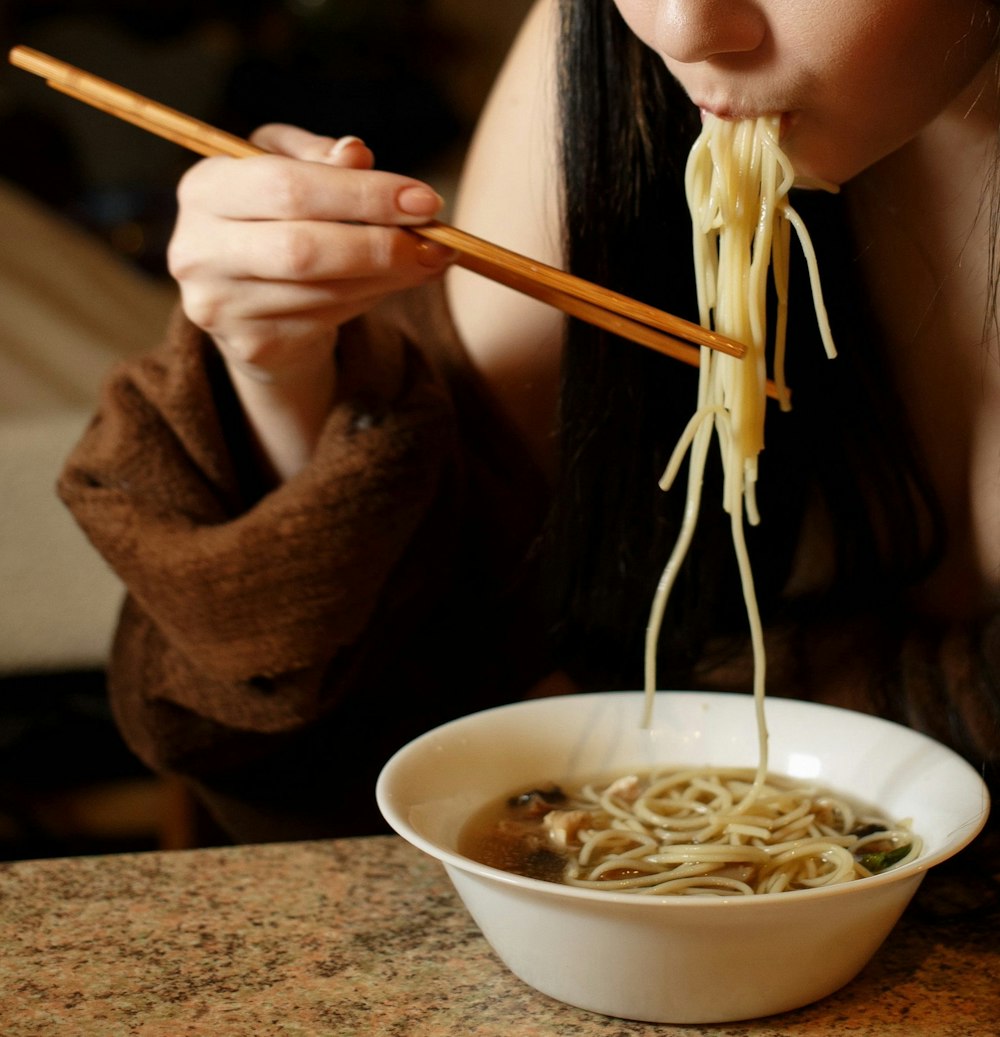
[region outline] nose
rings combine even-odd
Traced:
[[[682,63],[695,63],[726,55],[746,53],[758,48],[766,37],[767,25],[765,15],[755,0],[661,0],[658,13],[656,34],[660,52],[666,57]]]

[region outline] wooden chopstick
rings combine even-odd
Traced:
[[[556,307],[574,317],[604,328],[615,334],[697,367],[700,362],[700,347],[707,347],[740,359],[747,353],[745,345],[698,325],[516,253],[436,220],[407,230],[456,250],[458,264]],[[9,54],[11,64],[44,78],[49,86],[80,101],[204,156],[248,157],[267,153],[252,143],[31,48],[16,45]],[[780,397],[775,384],[767,382],[768,396]]]

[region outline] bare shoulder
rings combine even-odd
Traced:
[[[537,0],[529,13],[500,72],[471,144],[456,201],[454,221],[460,228],[551,265],[562,266],[561,193],[558,166],[557,65],[558,12],[556,0]],[[449,272],[448,293],[454,319],[473,364],[481,371],[510,417],[536,453],[550,448],[563,322],[559,311],[456,267]]]
[[[556,262],[560,257],[557,110],[557,72],[558,6],[556,0],[536,0],[519,32],[488,97],[466,159],[456,201],[455,220],[462,228],[509,246],[545,252],[535,258]]]

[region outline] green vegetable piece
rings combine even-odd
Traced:
[[[909,852],[911,848],[910,843],[888,850],[862,854],[857,861],[870,872],[877,873],[885,870],[902,860]]]

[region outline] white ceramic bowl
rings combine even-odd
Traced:
[[[629,691],[532,700],[473,714],[426,733],[398,751],[384,767],[377,785],[377,802],[388,823],[406,840],[442,861],[457,891],[493,949],[515,975],[535,988],[566,1003],[611,1016],[661,1023],[716,1023],[763,1016],[802,1006],[835,991],[854,977],[879,948],[929,869],[961,850],[983,826],[989,809],[987,789],[975,770],[953,751],[904,727],[858,713],[802,702],[771,699],[766,704],[771,771],[810,779],[879,807],[896,819],[911,818],[925,845],[919,860],[870,878],[832,887],[755,897],[661,897],[586,890],[512,875],[464,858],[455,850],[461,828],[479,807],[504,795],[551,780],[565,785],[611,772],[665,765],[757,765],[757,735],[752,699],[741,694],[658,692],[652,729],[641,728],[642,694]]]

